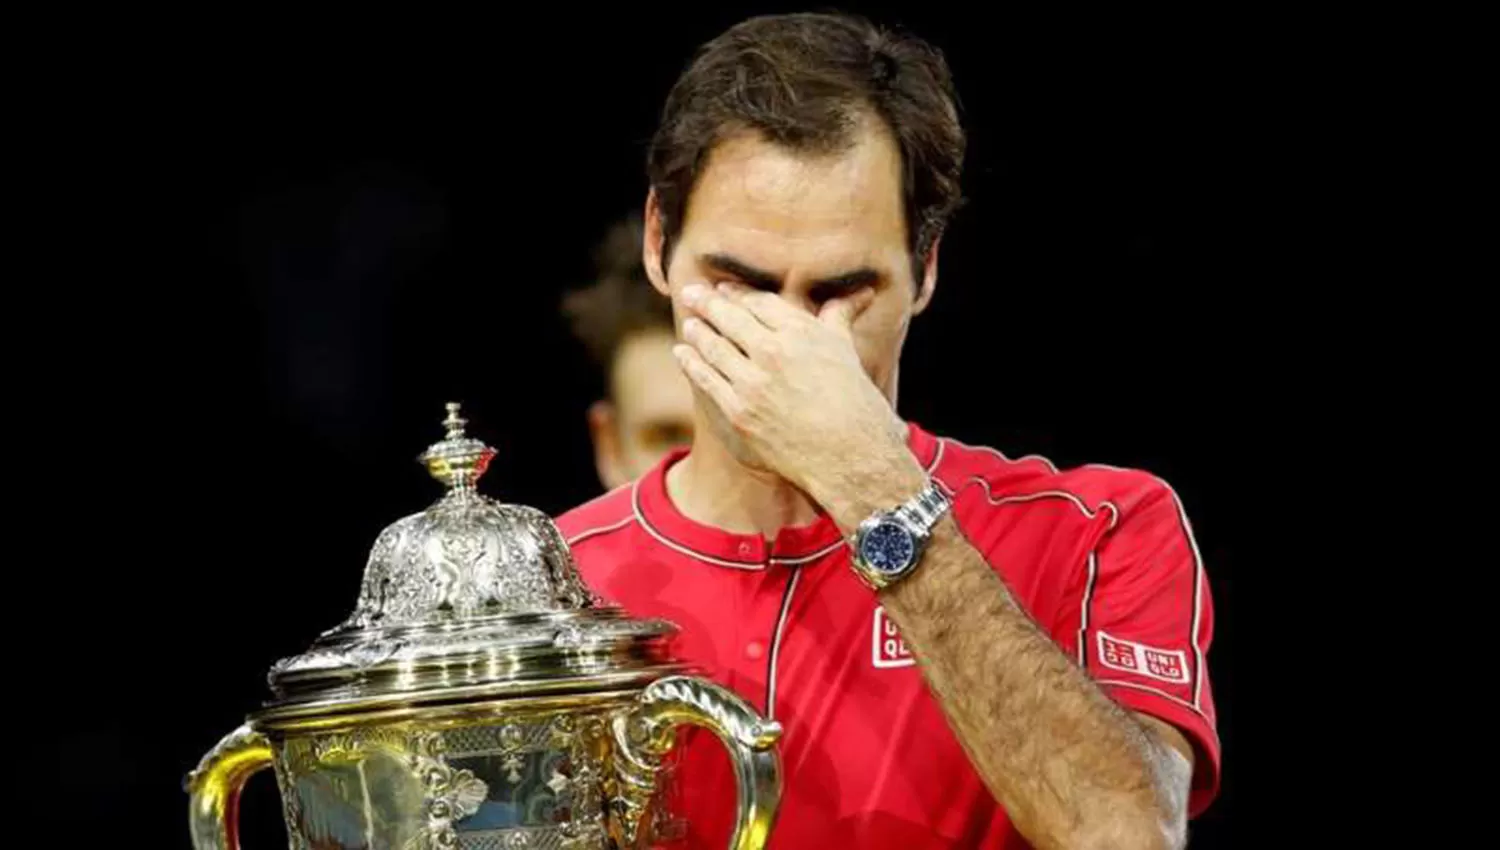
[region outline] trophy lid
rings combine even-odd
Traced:
[[[496,452],[467,434],[458,403],[447,404],[446,435],[417,458],[447,491],[425,510],[397,520],[382,531],[370,551],[355,609],[343,623],[323,633],[305,653],[276,662],[267,677],[275,697],[262,716],[288,717],[512,694],[541,694],[630,687],[683,668],[668,657],[668,640],[677,627],[663,620],[635,620],[595,596],[582,581],[564,538],[547,514],[527,506],[500,503],[478,493],[477,484]]]

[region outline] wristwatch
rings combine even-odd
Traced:
[[[877,512],[862,522],[854,534],[852,565],[859,577],[873,589],[880,590],[891,586],[910,575],[918,565],[936,522],[952,507],[949,498],[936,481],[929,480],[927,486],[918,494],[892,510]]]

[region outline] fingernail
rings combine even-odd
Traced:
[[[701,321],[694,317],[689,317],[683,321],[682,328],[684,334],[693,333],[697,332],[697,331]]]
[[[686,286],[682,291],[682,297],[685,303],[692,304],[698,302],[707,294],[707,288],[697,282]]]

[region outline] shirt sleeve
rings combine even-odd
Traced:
[[[1206,659],[1213,632],[1213,608],[1208,581],[1188,517],[1175,493],[1164,483],[1156,482],[1120,512],[1116,523],[1089,555],[1080,657],[1086,669],[1106,692],[1123,706],[1174,725],[1191,741],[1196,753],[1193,785],[1189,803],[1190,816],[1203,811],[1217,794],[1220,770],[1220,751],[1215,710]]]

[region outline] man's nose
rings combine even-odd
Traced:
[[[792,306],[811,314],[816,315],[820,306],[810,295],[807,291],[794,287],[784,286],[777,295]]]

